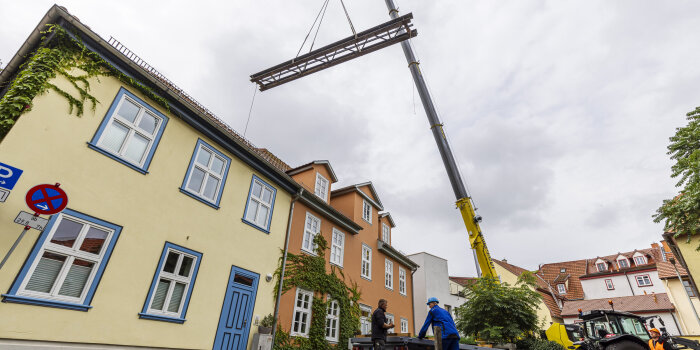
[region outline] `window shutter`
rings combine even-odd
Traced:
[[[185,289],[186,284],[180,283],[176,283],[169,303],[168,310],[170,312],[178,312],[180,305]]]
[[[67,274],[63,284],[58,294],[78,298],[81,296],[84,288],[92,270],[93,264],[90,263],[89,266],[85,266],[77,265],[75,262],[80,262],[76,260],[72,266]]]
[[[155,294],[153,296],[152,301],[151,308],[157,310],[162,310],[164,303],[169,287],[170,282],[166,280],[161,279],[158,284]]]
[[[49,293],[63,265],[63,261],[42,257],[36,267],[26,287],[27,290],[36,291],[38,292]]]

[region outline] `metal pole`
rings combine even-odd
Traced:
[[[434,327],[435,345],[435,350],[441,350],[443,349],[442,342],[442,331],[441,327],[437,326],[438,327]]]
[[[698,325],[700,325],[700,318],[695,307],[692,302],[692,300],[689,295],[687,290],[683,284],[683,280],[676,266],[676,262],[675,259],[671,258],[672,259],[669,259],[673,266],[679,280],[685,291],[686,296],[691,308],[693,311],[697,321],[698,321]]]
[[[467,192],[455,160],[443,130],[443,125],[439,118],[426,84],[419,67],[419,63],[415,57],[409,40],[401,41],[401,45],[405,55],[421,100],[428,118],[431,129],[436,142],[457,200],[468,197]],[[390,17],[394,19],[398,17],[398,10],[394,4],[393,0],[385,0],[388,8]]]
[[[16,247],[30,228],[29,226],[25,226],[24,230],[22,232],[16,240],[12,246],[3,259],[0,263],[0,269],[2,269],[2,268]]]
[[[409,40],[405,40],[400,43],[403,50],[416,87],[428,119],[430,127],[434,137],[454,193],[458,201],[469,196],[443,129],[443,125],[439,117],[429,92],[425,81],[419,67],[419,63],[414,54]],[[392,0],[385,0],[391,19],[399,17],[397,8]],[[476,251],[472,249],[474,258],[477,263],[475,265],[477,274],[480,278],[482,274],[479,264]]]

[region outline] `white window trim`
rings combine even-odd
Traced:
[[[371,204],[364,199],[363,198],[362,218],[362,219],[372,225],[373,208]],[[367,207],[369,211],[368,212],[366,216],[366,209]]]
[[[596,264],[596,268],[598,272],[602,272],[607,271],[607,263],[603,262],[597,262]],[[605,267],[604,269],[600,269],[599,265],[604,263]]]
[[[313,292],[301,288],[297,288],[297,290],[294,301],[294,306],[292,316],[292,325],[290,329],[290,335],[295,336],[300,336],[308,338],[309,330],[311,323],[311,314],[313,299]],[[304,313],[307,315],[306,322],[304,329],[304,332],[294,332],[294,326],[295,318],[298,312]],[[297,301],[300,295],[305,295],[309,297],[308,310],[307,308],[299,307]]]
[[[149,156],[151,150],[164,122],[163,118],[154,113],[141,103],[125,94],[124,94],[119,102],[117,106],[109,117],[109,121],[106,123],[100,139],[96,141],[97,146],[101,149],[128,163],[133,164],[139,167],[143,167]],[[119,150],[115,152],[104,146],[104,141],[105,131],[116,123],[128,129],[127,134]],[[136,133],[148,140],[144,153],[139,161],[135,162],[126,158],[125,153],[130,141],[131,141]],[[118,114],[125,100],[128,100],[139,108],[133,123],[127,120]],[[153,134],[149,134],[146,130],[141,129],[138,125],[146,112],[157,120]]]
[[[372,309],[369,305],[359,304],[361,312],[360,316],[361,332],[364,335],[371,334],[371,325]],[[366,317],[362,316],[362,311],[364,311],[368,312],[369,317]],[[367,326],[366,331],[367,332],[364,332],[363,327]]]
[[[327,202],[327,197],[329,186],[329,180],[327,179],[318,172],[317,171],[315,180],[314,191],[315,195]],[[320,189],[319,187],[319,182],[321,182],[321,184],[325,184],[325,190],[322,185]]]
[[[386,318],[389,324],[394,323],[395,319],[394,315],[393,314],[385,313]],[[394,333],[394,328],[389,328],[388,330],[387,328],[387,333]]]
[[[330,263],[338,266],[343,268],[344,256],[344,250],[345,234],[339,230],[334,227],[332,231],[331,244],[331,248]],[[337,259],[333,259],[335,249],[337,248],[339,250],[339,254],[336,254]],[[340,245],[336,244],[336,237],[340,237]]]
[[[338,302],[335,300],[328,299],[328,307],[326,315],[326,324],[325,331],[326,337],[325,339],[331,342],[337,343],[339,336],[339,314],[340,310]],[[329,336],[328,333],[329,329],[328,324],[329,319],[331,322],[331,328],[332,326],[332,321],[335,321],[335,336]],[[336,315],[331,314],[331,310],[333,309],[333,305],[337,306],[335,309],[337,313]]]
[[[622,259],[620,259],[616,260],[619,268],[628,268],[630,267],[630,263],[628,259],[624,258]],[[624,260],[627,266],[624,266],[624,267],[619,263]]]
[[[388,259],[385,258],[385,287],[390,290],[393,290],[393,262]]]
[[[566,287],[565,285],[560,283],[561,284],[557,284],[557,289],[560,295],[561,294],[566,294]]]
[[[59,218],[53,225],[49,234],[46,238],[43,245],[36,255],[31,267],[25,276],[18,290],[17,295],[32,297],[40,299],[83,304],[87,294],[93,284],[95,275],[103,263],[102,261],[114,234],[114,230],[80,218],[61,213]],[[26,286],[33,275],[42,257],[45,252],[61,255],[66,257],[49,293],[26,290]],[[75,258],[93,263],[93,267],[81,293],[80,297],[76,298],[68,296],[62,296],[58,294],[63,284]],[[51,240],[61,222],[67,219],[84,225],[83,226],[74,243],[72,248],[52,243]],[[88,231],[91,226],[109,233],[105,239],[99,255],[81,251],[80,247]]]
[[[637,282],[638,287],[642,287],[653,286],[653,281],[652,283],[650,276],[647,274],[643,274],[645,275],[636,275],[635,278]],[[645,281],[644,278],[645,276],[648,281],[648,285]],[[642,283],[640,283],[640,278],[641,280]]]
[[[318,246],[313,242],[317,234],[319,234],[321,225],[321,219],[315,216],[308,212],[306,214],[306,219],[304,225],[304,233],[302,239],[302,245],[301,249],[305,252],[313,255],[317,255],[315,251]],[[312,232],[308,230],[309,220],[316,220],[318,223],[318,232]],[[309,246],[306,246],[305,243],[307,235],[309,236]]]
[[[400,267],[399,268],[399,293],[402,295],[406,296],[406,270]]]
[[[179,318],[185,301],[189,299],[189,295],[190,285],[194,274],[194,270],[198,263],[197,256],[189,254],[177,249],[169,248],[168,249],[164,256],[163,265],[158,273],[156,277],[156,284],[147,303],[148,306],[147,311],[148,314],[169,316]],[[190,267],[189,276],[185,277],[181,276],[176,273],[171,273],[163,271],[168,255],[173,252],[179,255],[176,265],[173,271],[179,272],[184,257],[188,257],[192,258],[192,263]],[[163,304],[163,310],[159,310],[151,308],[153,298],[156,293],[160,279],[165,279],[171,282],[165,297]],[[167,310],[171,300],[173,291],[176,283],[180,283],[185,284],[184,291],[177,312],[171,312]]]
[[[389,226],[384,223],[382,223],[382,241],[390,245],[391,245],[390,238],[391,238]]]
[[[400,320],[400,325],[401,333],[408,333],[408,320],[405,318],[401,317]]]
[[[637,255],[639,256],[634,256],[633,259],[636,265],[638,266],[642,265],[646,265],[647,263],[647,258],[642,255]],[[640,264],[637,260],[639,259],[641,262]]]
[[[372,248],[367,245],[363,243],[362,245],[361,266],[361,277],[366,279],[371,280],[372,276]],[[368,274],[364,274],[363,272],[363,268],[365,263],[367,263],[367,270]],[[369,253],[369,258],[365,260],[365,252],[368,251]]]
[[[194,153],[191,165],[186,176],[187,180],[183,187],[185,191],[208,202],[217,203],[220,193],[219,194],[221,188],[224,184],[224,177],[226,173],[226,169],[228,168],[228,159],[219,155],[218,152],[203,143],[198,143]],[[196,192],[189,187],[193,172],[196,168],[206,173],[205,174],[201,184],[200,190]],[[214,198],[207,198],[204,193],[209,176],[218,180],[218,184],[214,191]],[[209,163],[205,166],[196,162],[201,148],[207,151],[213,156],[209,159]],[[221,174],[217,174],[210,170],[215,158],[217,158],[223,162]]]

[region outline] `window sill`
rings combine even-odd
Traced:
[[[391,288],[390,288],[386,286],[385,285],[385,289],[390,290],[388,291],[393,291],[393,287]]]
[[[118,157],[111,153],[106,151],[95,145],[89,142],[87,144],[89,148],[90,148],[126,166],[140,173],[145,174],[143,175],[148,174],[148,171],[130,163]]]
[[[254,223],[249,221],[244,218],[241,218],[242,222],[255,228],[267,234],[270,234],[270,231],[262,227],[261,227]]]
[[[180,189],[179,187],[180,192],[189,196],[217,210],[220,208],[217,204],[214,204],[204,199],[193,194],[181,187]]]
[[[139,313],[139,318],[144,319],[160,321],[175,323],[179,324],[183,324],[186,320],[182,318],[179,318],[167,316],[153,315],[154,314]]]
[[[342,269],[343,267],[343,265],[332,262],[329,262],[329,264]]]
[[[22,296],[12,295],[6,294],[2,294],[3,299],[2,302],[7,302],[25,304],[41,306],[59,308],[81,311],[87,311],[93,307],[89,305],[77,304],[65,302],[44,299],[40,299]]]
[[[299,337],[307,338],[309,337],[308,334],[292,333],[290,333],[290,336]]]
[[[302,247],[301,252],[312,256],[319,256],[314,252],[312,252],[303,248]]]
[[[361,274],[361,278],[366,280],[368,281],[372,281],[371,277],[363,276]]]

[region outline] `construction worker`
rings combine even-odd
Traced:
[[[652,339],[649,340],[649,346],[650,350],[672,350],[673,346],[665,339],[661,337],[660,331],[656,327],[649,330]]]
[[[385,315],[385,310],[386,312],[388,306],[388,302],[384,299],[380,299],[378,303],[378,308],[374,312],[372,316],[372,342],[375,350],[384,350],[386,341],[387,334],[387,330],[394,327],[394,323],[387,323],[387,319]]]
[[[430,308],[424,324],[419,333],[418,338],[421,339],[425,337],[428,327],[432,324],[433,328],[440,327],[442,332],[442,345],[444,350],[458,350],[460,337],[452,317],[450,313],[438,306],[439,300],[434,297],[428,299],[427,304]]]

